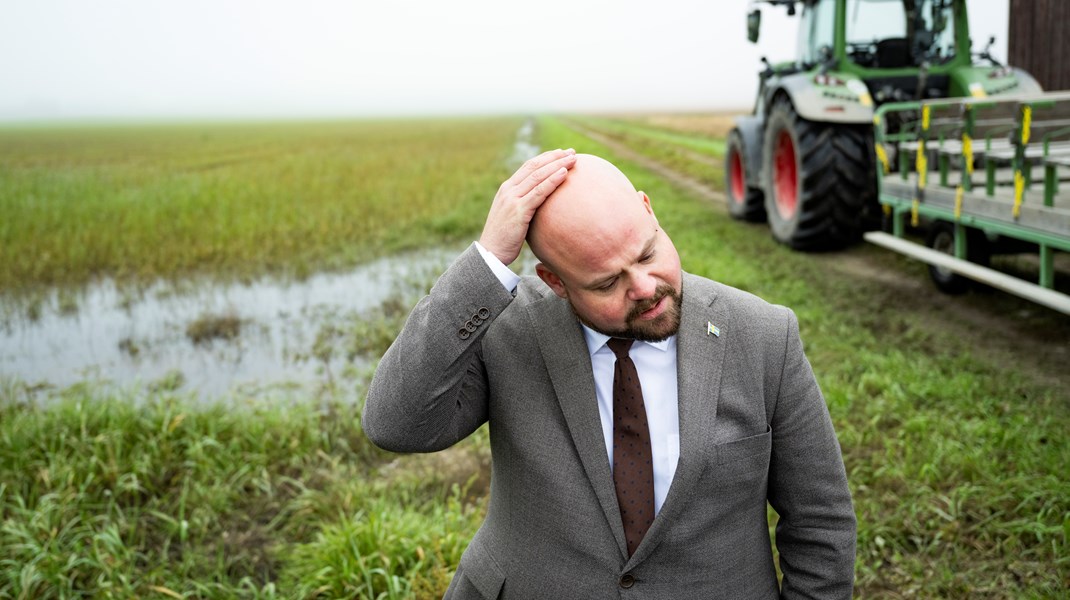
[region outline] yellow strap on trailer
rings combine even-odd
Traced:
[[[956,221],[961,219],[962,208],[964,193],[964,189],[962,185],[959,185],[956,190],[956,193],[954,207],[954,217]]]
[[[927,160],[925,144],[925,138],[919,140],[916,159],[916,169],[918,173],[918,186],[922,188],[926,187],[927,164]]]
[[[922,108],[922,134],[919,140],[916,159],[916,169],[918,173],[918,186],[922,188],[926,187],[927,164],[926,145],[927,134],[930,124],[931,107],[925,104]]]
[[[972,143],[972,139],[970,135],[966,133],[963,133],[962,138],[962,145],[963,159],[965,163],[965,169],[968,176],[972,175],[974,171]]]
[[[1030,135],[1031,119],[1032,110],[1030,105],[1023,105],[1023,114],[1021,138],[1022,145],[1028,144]]]
[[[1020,215],[1020,209],[1023,199],[1025,184],[1025,179],[1021,170],[1016,170],[1014,174],[1014,191],[1013,218],[1017,220]]]
[[[1025,180],[1023,173],[1023,165],[1017,160],[1014,175],[1014,201],[1012,215],[1016,221],[1020,216],[1020,208],[1024,198]],[[1022,106],[1021,146],[1024,147],[1028,144],[1030,136],[1032,109],[1030,105],[1026,104]]]
[[[877,142],[875,145],[875,152],[883,167],[883,173],[886,175],[890,173],[890,166],[889,159],[886,152],[881,143]]]
[[[922,112],[921,135],[918,141],[918,145],[916,159],[916,170],[918,174],[917,190],[912,202],[911,211],[911,226],[915,227],[919,227],[919,213],[920,197],[927,183],[927,164],[926,141],[930,124],[931,108],[929,105],[922,105]]]

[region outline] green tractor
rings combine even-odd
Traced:
[[[876,107],[884,103],[960,97],[994,97],[1040,93],[1042,88],[1026,72],[1000,64],[989,52],[993,39],[975,62],[968,27],[966,0],[757,0],[761,4],[786,7],[789,16],[801,12],[798,56],[794,61],[772,65],[765,58],[754,114],[739,118],[730,134],[726,156],[726,179],[729,211],[733,217],[748,221],[768,221],[774,238],[797,250],[838,249],[860,240],[863,232],[881,227],[881,209],[878,200],[873,124]],[[753,43],[758,41],[761,13],[756,7],[748,16],[748,37]],[[888,164],[897,165],[894,155]]]

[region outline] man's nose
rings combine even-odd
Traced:
[[[648,273],[642,273],[636,276],[629,291],[629,298],[633,301],[639,301],[646,300],[654,296],[657,288],[657,279]]]

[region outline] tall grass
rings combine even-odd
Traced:
[[[115,392],[79,388],[43,408],[0,397],[0,598],[128,597],[381,597],[440,596],[481,516],[482,502],[471,494],[472,472],[484,472],[487,460],[483,433],[453,451],[453,461],[466,465],[469,471],[428,466],[420,458],[398,459],[372,448],[360,430],[358,404],[330,403],[325,409],[308,402],[271,406],[196,405],[169,395],[154,395],[144,402]]]
[[[725,139],[714,139],[703,133],[684,133],[651,126],[639,121],[587,116],[572,118],[572,121],[587,129],[608,137],[643,155],[718,190],[724,189],[724,181],[722,164],[725,151]]]
[[[451,120],[92,128],[74,129],[0,129],[0,249],[0,291],[44,284],[80,283],[98,275],[137,280],[201,272],[228,276],[249,276],[271,271],[298,275],[352,264],[383,253],[429,245],[477,233],[487,196],[507,174],[505,165],[520,119]]]

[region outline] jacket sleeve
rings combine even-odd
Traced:
[[[783,576],[781,593],[783,599],[850,599],[852,595],[855,557],[856,521],[840,448],[825,402],[804,352],[795,315],[788,310],[783,366],[771,422],[773,436],[768,498],[779,517],[775,537]]]
[[[362,416],[362,427],[371,441],[383,449],[399,452],[428,452],[444,449],[465,438],[488,419],[488,386],[479,342],[495,319],[513,299],[487,265],[473,244],[452,264],[410,314],[402,330],[380,361],[370,385]]]

